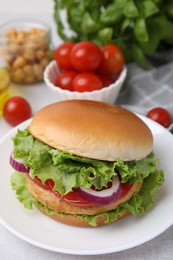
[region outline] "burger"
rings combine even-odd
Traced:
[[[159,160],[154,157],[153,146],[153,137],[149,128],[138,116],[127,110],[121,107],[97,101],[81,100],[67,100],[48,105],[35,114],[31,121],[30,125],[24,130],[18,130],[16,134],[13,138],[13,152],[11,153],[10,160],[11,165],[15,170],[11,177],[11,186],[15,190],[17,198],[27,208],[32,209],[34,205],[43,213],[49,217],[59,222],[70,225],[83,227],[92,226],[99,226],[108,224],[120,219],[130,214],[136,215],[142,214],[148,210],[153,203],[156,189],[160,188],[164,181],[164,174],[162,170],[158,169]]]

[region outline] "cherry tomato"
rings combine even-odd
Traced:
[[[121,50],[118,46],[111,44],[107,44],[102,47],[103,57],[103,59],[98,69],[98,72],[102,74],[105,74],[113,78],[118,76],[121,72],[123,68],[124,64],[124,56]]]
[[[73,70],[66,70],[68,71],[64,71],[59,74],[55,81],[55,85],[63,89],[69,90],[71,91],[73,90],[72,83],[73,78],[77,75],[77,72]]]
[[[75,91],[81,92],[97,90],[102,89],[103,85],[99,77],[92,73],[83,72],[85,73],[80,73],[74,78],[72,82],[74,92]]]
[[[172,122],[172,119],[170,114],[166,109],[159,107],[155,107],[157,108],[154,108],[149,111],[148,110],[147,117],[148,117],[153,120],[157,122],[166,128],[169,127]]]
[[[95,70],[96,70],[100,63],[103,58],[103,55],[100,49],[95,43],[88,41],[84,41],[82,42],[76,43],[73,47],[71,51],[70,58],[71,56],[71,62],[75,69],[82,72],[92,72]]]
[[[71,63],[70,57],[70,53],[72,48],[75,44],[72,42],[64,42],[66,43],[62,43],[54,52],[54,58],[56,61],[59,67],[65,69],[73,69],[73,67]]]
[[[8,99],[3,108],[3,116],[4,118],[10,125],[15,126],[31,117],[32,113],[31,107],[27,100],[19,96],[16,96],[9,99]]]
[[[110,77],[106,76],[108,75],[98,74],[98,76],[101,80],[104,88],[105,87],[106,87],[113,83],[113,81]]]

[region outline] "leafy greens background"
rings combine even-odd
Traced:
[[[173,0],[98,0],[100,1],[92,0],[54,0],[54,16],[57,26],[58,35],[65,41],[73,41],[90,40],[102,45],[108,43],[116,43],[121,47],[125,55],[126,61],[129,62],[135,60],[137,64],[144,68],[148,67],[146,56],[154,54],[157,50],[161,50],[172,46],[173,42]],[[66,20],[67,24],[64,23],[61,14],[63,10],[66,15]],[[67,28],[71,31],[70,37],[67,32]]]

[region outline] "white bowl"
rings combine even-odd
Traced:
[[[127,69],[125,66],[119,77],[116,81],[107,87],[105,87],[99,90],[95,90],[90,92],[80,92],[74,91],[64,90],[59,87],[55,86],[54,83],[60,71],[57,65],[56,61],[51,61],[47,66],[45,69],[44,74],[44,80],[48,88],[53,92],[53,96],[58,98],[57,99],[57,100],[78,99],[94,100],[106,102],[110,103],[114,103],[116,100],[127,75]]]

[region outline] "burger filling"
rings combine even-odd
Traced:
[[[90,207],[93,205],[104,205],[108,204],[124,195],[131,187],[135,182],[142,182],[142,186],[139,192],[132,197],[129,201],[122,204],[117,209],[93,215],[75,214],[80,218],[87,220],[91,226],[95,226],[97,222],[97,218],[104,215],[107,224],[115,220],[127,210],[134,215],[143,213],[153,204],[154,196],[154,191],[162,186],[164,179],[163,171],[157,169],[159,161],[155,159],[153,153],[149,154],[146,158],[136,161],[125,161],[119,160],[113,161],[102,161],[88,158],[84,158],[65,152],[60,151],[47,145],[36,139],[31,135],[28,129],[23,130],[19,130],[13,140],[14,148],[12,157],[12,166],[16,169],[15,173],[11,176],[11,184],[20,202],[22,202],[26,208],[32,208],[33,203],[48,214],[53,214],[58,213],[53,210],[47,208],[38,201],[27,191],[24,172],[38,185],[45,189],[48,189],[61,199],[78,206]]]

